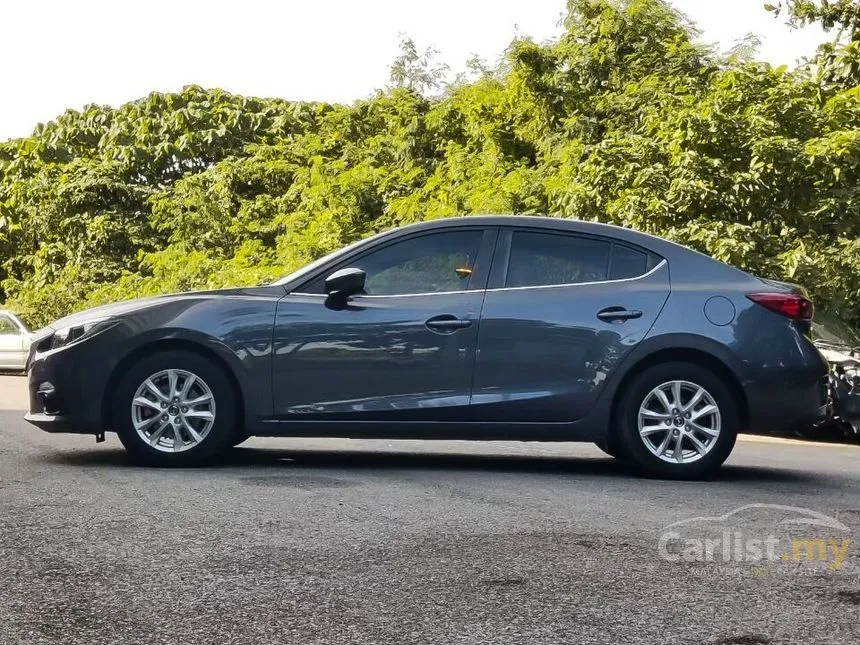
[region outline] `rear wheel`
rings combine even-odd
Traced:
[[[195,466],[209,461],[231,444],[236,418],[236,397],[228,377],[220,367],[208,359],[191,352],[171,351],[155,354],[143,359],[128,370],[118,385],[113,412],[113,426],[125,448],[135,460],[145,464],[163,466]]]
[[[725,461],[733,449],[739,429],[739,418],[737,404],[723,381],[712,372],[698,365],[684,362],[673,362],[652,366],[636,376],[622,396],[616,417],[620,423],[619,434],[621,448],[639,468],[648,474],[666,478],[693,479],[709,476]]]

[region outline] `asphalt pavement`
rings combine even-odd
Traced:
[[[591,445],[500,442],[416,442],[257,438],[231,452],[220,466],[194,470],[145,469],[131,465],[114,436],[98,446],[91,437],[46,434],[23,423],[23,378],[0,376],[0,644],[168,644],[521,643],[702,644],[859,643],[860,632],[860,447],[743,440],[715,481],[690,483],[642,479]],[[693,539],[683,542],[671,532],[716,519],[731,527],[725,535],[762,536],[804,530],[834,546],[820,556],[747,561],[696,559]]]

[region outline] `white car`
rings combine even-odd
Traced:
[[[23,371],[26,367],[26,363],[30,347],[32,337],[31,333],[20,319],[8,310],[0,310],[0,370],[19,370]]]

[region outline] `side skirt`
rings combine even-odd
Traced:
[[[568,423],[463,422],[431,421],[305,421],[272,419],[258,419],[248,427],[251,435],[258,436],[283,437],[322,437],[394,439],[451,440],[575,441],[591,442],[603,439],[607,433],[606,424],[588,418]]]

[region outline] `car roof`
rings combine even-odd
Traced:
[[[416,233],[468,227],[494,227],[534,229],[598,236],[639,247],[665,259],[678,270],[677,275],[686,281],[707,280],[748,280],[753,277],[738,269],[692,249],[659,237],[628,228],[607,224],[557,217],[526,215],[471,215],[446,217],[400,226],[363,239],[328,256],[321,258],[272,284],[290,289],[304,282],[317,271],[330,263],[341,261],[345,255],[360,253],[377,243],[397,240]]]
[[[414,232],[420,230],[431,230],[465,226],[490,226],[536,228],[542,228],[608,237],[640,246],[665,256],[661,250],[666,250],[671,253],[678,250],[695,253],[687,248],[664,239],[632,229],[609,224],[557,217],[526,215],[472,215],[466,216],[449,217],[421,222],[401,227],[396,230],[404,232]]]
[[[604,237],[643,248],[666,259],[688,274],[691,279],[707,277],[713,279],[721,276],[725,279],[750,279],[750,275],[733,266],[724,263],[698,251],[660,237],[629,228],[608,224],[567,218],[530,215],[472,215],[440,218],[404,226],[389,232],[398,235],[424,230],[435,230],[466,226],[491,226],[539,229],[543,229]]]

